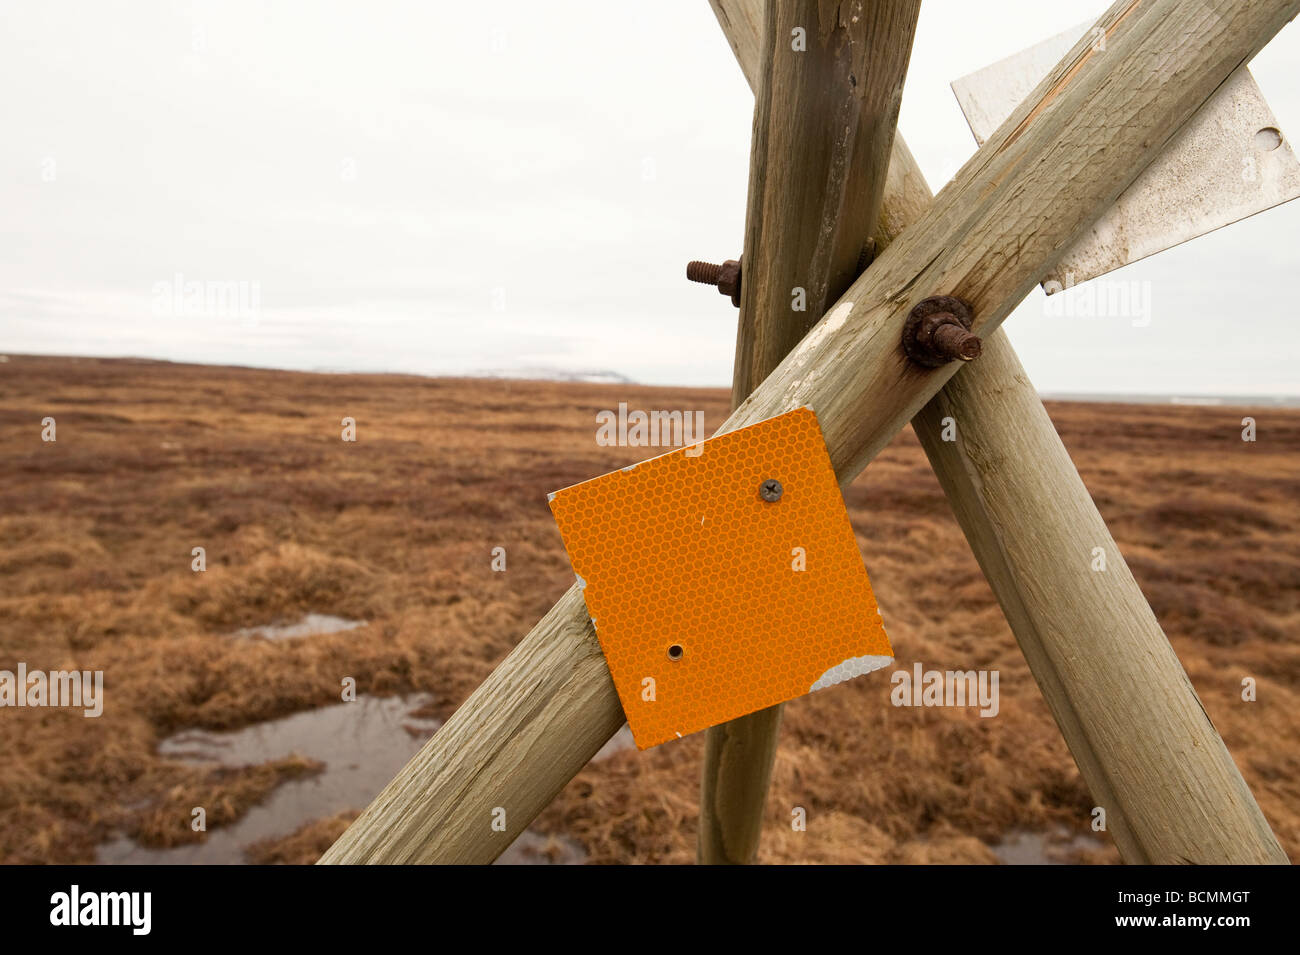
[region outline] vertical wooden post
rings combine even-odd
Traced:
[[[876,230],[920,0],[873,0],[830,7],[813,0],[767,4],[754,121],[736,358],[733,380],[733,407],[738,406],[778,365],[861,273],[864,248]],[[702,776],[698,859],[704,864],[747,864],[755,859],[781,716],[778,705],[709,729]]]

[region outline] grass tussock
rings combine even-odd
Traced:
[[[356,817],[361,813],[357,810],[349,810],[324,819],[316,820],[301,827],[293,833],[283,838],[262,840],[253,844],[246,853],[249,863],[261,865],[301,865],[312,864],[337,840]]]
[[[234,822],[252,807],[262,802],[281,783],[319,773],[325,767],[317,761],[291,756],[256,766],[216,769],[206,773],[195,773],[195,778],[175,785],[145,809],[134,814],[125,828],[133,840],[144,847],[161,848],[205,841],[207,831],[196,831],[191,823],[194,807],[205,809],[205,826],[215,829]]]

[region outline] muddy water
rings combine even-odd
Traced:
[[[313,613],[307,613],[297,622],[286,624],[273,624],[241,629],[229,635],[238,638],[260,638],[268,640],[280,640],[298,637],[339,632],[353,629],[365,625],[365,621],[357,621],[333,615]]]
[[[1018,830],[1006,834],[1000,843],[990,846],[991,850],[1003,864],[1018,865],[1047,865],[1070,864],[1072,854],[1084,850],[1105,847],[1103,842],[1085,835],[1073,835],[1062,829],[1051,833]]]
[[[142,847],[122,835],[100,846],[97,862],[106,864],[244,864],[244,850],[257,840],[287,836],[306,823],[350,808],[363,809],[439,727],[442,721],[411,714],[432,700],[428,693],[397,697],[360,697],[355,703],[341,703],[226,732],[187,729],[160,742],[159,754],[191,765],[235,767],[258,764],[295,754],[324,762],[324,771],[312,777],[281,783],[263,803],[254,807],[233,825],[211,829],[203,843],[160,849]],[[582,864],[587,856],[582,846],[572,840],[524,831],[497,861],[501,864]],[[630,735],[615,737],[595,758],[604,758],[633,744]]]
[[[548,835],[526,830],[518,836],[514,842],[494,863],[498,865],[583,865],[587,859],[587,853],[580,843],[562,836]]]
[[[187,729],[161,742],[158,753],[190,764],[234,767],[257,764],[296,754],[326,763],[323,771],[312,777],[285,782],[233,825],[209,830],[206,842],[163,849],[142,848],[123,836],[101,846],[97,862],[110,863],[173,864],[242,864],[244,848],[260,839],[288,835],[305,823],[351,808],[364,808],[439,726],[440,720],[413,717],[410,713],[433,699],[426,694],[384,698],[360,697],[356,702],[336,704],[227,732]]]

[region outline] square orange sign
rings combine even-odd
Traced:
[[[893,656],[815,413],[804,407],[550,494],[551,505],[636,743],[642,750],[889,665]]]

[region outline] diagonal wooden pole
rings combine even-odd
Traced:
[[[1288,859],[1262,814],[1104,523],[1003,330],[987,338],[980,359],[950,381],[912,423],[1098,808],[1105,810],[1104,823],[1126,864],[1213,863],[1227,860],[1287,864]],[[944,440],[945,421],[952,423],[955,440]]]
[[[1079,43],[941,192],[927,212],[900,236],[719,430],[729,431],[803,405],[816,407],[833,465],[842,482],[850,481],[947,382],[957,369],[921,370],[909,364],[898,345],[904,320],[913,305],[932,294],[954,294],[973,304],[976,333],[988,336],[1070,244],[1090,226],[1237,65],[1248,60],[1300,9],[1300,0],[1208,0],[1189,6],[1174,0],[1120,0],[1098,21],[1107,36],[1104,54]],[[579,593],[574,586],[323,856],[321,862],[485,862],[495,858],[622,724],[621,710]],[[1203,861],[1256,861],[1265,855],[1257,835],[1268,827],[1248,794],[1212,807],[1220,830],[1238,837],[1223,840],[1224,856]],[[1175,741],[1190,765],[1205,764],[1210,779],[1221,779],[1226,750],[1185,740]],[[1174,793],[1166,812],[1176,815],[1186,794]],[[1199,792],[1197,798],[1215,799],[1223,794]]]
[[[1205,711],[1090,497],[1003,330],[985,339],[983,356],[950,381],[911,421],[1089,788],[1106,814],[1106,826],[1126,863],[1221,857],[1213,808],[1224,800],[1252,799],[1236,771],[1221,772],[1212,782],[1187,778],[1187,765],[1163,744],[1181,722],[1197,723]],[[881,248],[934,201],[919,169],[898,136],[890,169],[891,216],[875,234]],[[710,0],[747,77],[760,55],[751,16],[762,0]],[[775,729],[755,724],[745,736],[746,753],[774,752]],[[1267,826],[1252,837],[1261,849],[1259,861],[1288,861]],[[1211,795],[1175,815],[1168,812],[1172,792],[1195,793],[1200,789]],[[1109,556],[1105,573],[1093,572],[1092,548],[1099,546]],[[1222,748],[1221,740],[1211,724],[1195,734]],[[1119,716],[1116,697],[1128,704]],[[1219,770],[1233,765],[1221,756]]]
[[[791,0],[766,5],[764,61],[756,100],[732,406],[737,406],[766,378],[861,273],[870,238],[877,228],[920,0],[871,0],[828,7],[817,0]],[[774,706],[708,729],[702,775],[698,859],[705,864],[748,864],[755,858],[783,707]]]

